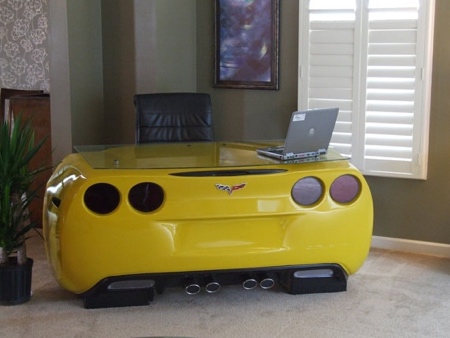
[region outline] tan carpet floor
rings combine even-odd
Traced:
[[[45,257],[43,241],[38,236],[29,240],[29,254],[35,261],[33,272],[33,297],[27,304],[13,306],[0,306],[0,337],[215,337],[439,337],[450,337],[450,259],[372,249],[363,267],[354,275],[349,278],[348,291],[339,293],[303,295],[289,295],[276,288],[269,290],[256,289],[247,291],[237,286],[224,287],[216,294],[201,293],[195,296],[188,296],[180,289],[167,289],[163,295],[155,295],[155,301],[148,306],[86,310],[78,297],[61,289],[53,278]]]

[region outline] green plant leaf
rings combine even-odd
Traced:
[[[31,186],[37,175],[46,170],[50,170],[50,167],[42,165],[32,169],[29,168],[29,163],[35,156],[42,147],[46,140],[45,138],[36,143],[34,142],[35,134],[32,125],[32,120],[23,121],[21,115],[15,120],[14,125],[5,120],[0,128],[0,245],[9,256],[12,253],[26,241],[26,233],[37,225],[29,221],[29,217],[28,208],[30,204],[37,195],[38,188],[32,189]]]

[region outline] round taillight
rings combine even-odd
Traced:
[[[310,206],[318,202],[322,198],[324,190],[322,182],[318,178],[314,177],[306,177],[297,181],[294,185],[291,193],[293,198],[295,202],[303,206]]]
[[[164,192],[162,188],[158,185],[154,183],[148,182],[144,182],[134,185],[130,190],[128,196],[129,202],[133,208],[139,211],[144,212],[150,212],[154,211],[159,208],[162,204],[164,200]]]
[[[360,182],[358,178],[352,175],[347,174],[339,177],[334,180],[330,188],[330,192],[331,196],[336,202],[344,204],[352,202],[358,197],[361,190],[361,186]]]
[[[106,183],[98,183],[89,187],[86,191],[84,195],[84,202],[87,208],[92,211],[99,214],[107,214],[115,210],[118,206],[120,202],[120,194],[117,188],[110,184]]]

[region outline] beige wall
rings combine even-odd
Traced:
[[[52,112],[52,141],[55,146],[54,162],[57,163],[72,150],[74,145],[113,143],[134,143],[135,116],[134,118],[133,94],[156,91],[196,91],[196,0],[49,0],[50,42],[50,72]]]
[[[214,1],[208,0],[197,0],[197,35],[198,47],[197,51],[198,59],[197,66],[198,90],[210,93],[213,101],[215,130],[217,138],[223,140],[248,139],[281,138],[285,135],[290,114],[297,108],[298,28],[298,1],[281,1],[280,12],[280,86],[278,91],[269,90],[227,89],[212,88],[214,74]]]
[[[87,144],[93,144],[104,138],[105,131],[104,127],[103,74],[102,31],[101,23],[98,19],[101,15],[101,3],[97,0],[72,0],[67,2],[68,24],[68,40],[70,71],[70,91],[73,135],[72,140],[74,145]]]
[[[108,143],[133,143],[134,127],[134,122],[132,104],[132,99],[136,89],[136,73],[135,69],[136,65],[136,53],[135,49],[136,41],[134,31],[134,1],[124,0],[111,0],[101,1],[102,14],[101,17],[102,26],[104,66],[103,85],[104,83],[104,101],[105,113],[104,128],[106,131],[105,139],[101,142]]]
[[[53,161],[55,165],[67,155],[73,151],[73,145],[99,143],[103,142],[104,134],[103,81],[101,21],[100,0],[49,0],[49,41],[52,131]]]
[[[102,0],[102,7],[103,50],[104,60],[104,93],[106,134],[105,143],[134,143],[135,123],[133,97],[136,93],[144,93],[162,91],[196,91],[196,79],[195,0]]]
[[[368,179],[374,197],[375,207],[375,233],[379,235],[445,243],[450,243],[450,135],[449,131],[450,121],[450,97],[448,84],[450,80],[450,45],[448,35],[450,24],[448,17],[450,13],[450,0],[436,0],[436,14],[434,47],[430,134],[428,177],[426,181],[391,179],[385,179],[372,177]]]
[[[54,147],[53,158],[53,163],[56,165],[61,159],[72,151],[72,124],[70,90],[70,78],[68,40],[67,23],[67,12],[66,1],[54,0],[49,0],[49,44],[50,66],[51,102],[52,146]]]

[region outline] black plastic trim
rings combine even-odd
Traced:
[[[195,280],[199,288],[205,288],[209,280],[213,280],[221,285],[241,285],[250,276],[254,276],[261,288],[265,288],[262,281],[272,280],[272,284],[279,284],[289,294],[323,293],[346,291],[348,275],[339,264],[316,264],[308,265],[273,267],[264,267],[247,269],[204,271],[193,271],[151,274],[142,274],[107,277],[100,281],[89,290],[81,295],[84,299],[84,308],[93,308],[147,305],[153,300],[154,290],[160,295],[166,288],[175,287],[186,287],[186,280]],[[119,290],[108,288],[112,283],[137,280],[147,280],[152,287]],[[313,271],[318,270],[317,276],[311,272],[312,278],[296,278],[295,273],[299,271]],[[329,270],[333,272],[323,277],[323,270]]]
[[[219,170],[197,171],[173,173],[169,174],[174,176],[191,177],[201,177],[222,176],[234,176],[257,175],[264,175],[277,174],[282,173],[288,171],[285,169],[232,169],[228,170]]]

